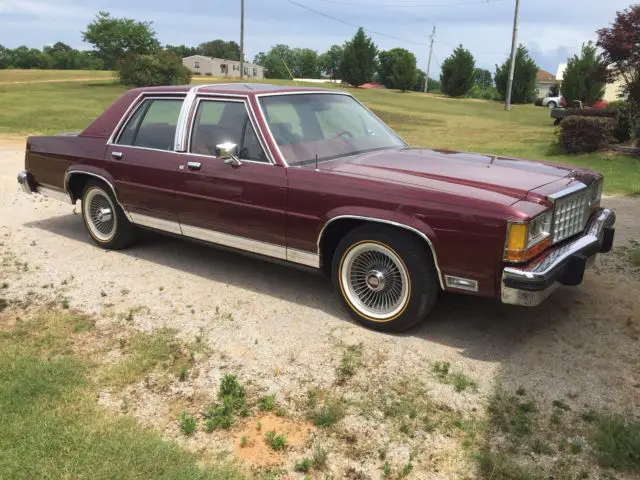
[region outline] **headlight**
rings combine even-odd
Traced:
[[[536,217],[527,223],[518,223],[508,222],[507,227],[507,235],[505,245],[504,260],[510,262],[524,262],[536,256],[550,245],[552,241],[551,235],[551,231],[553,216],[553,211],[548,211]]]

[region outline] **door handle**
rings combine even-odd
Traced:
[[[117,159],[122,159],[123,155],[123,153],[121,152],[112,151],[111,154],[112,158]]]
[[[190,170],[200,170],[201,166],[201,162],[189,161],[187,164],[187,168]]]

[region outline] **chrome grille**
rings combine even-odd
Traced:
[[[566,239],[583,231],[588,220],[593,193],[591,188],[586,188],[579,191],[557,199],[555,202],[553,232],[553,243],[557,243]]]

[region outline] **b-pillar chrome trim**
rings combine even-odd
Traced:
[[[443,276],[438,263],[436,251],[431,241],[427,236],[427,235],[413,227],[401,223],[370,217],[351,215],[341,215],[334,217],[327,221],[322,228],[318,236],[317,245],[318,257],[320,258],[322,254],[321,249],[321,243],[323,235],[327,227],[336,220],[343,219],[353,219],[381,223],[408,230],[420,236],[428,245],[431,251],[436,269],[438,274],[439,283],[442,290],[445,290],[445,286],[443,280]]]

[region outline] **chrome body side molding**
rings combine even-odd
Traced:
[[[182,234],[181,228],[179,223],[171,220],[161,219],[156,217],[133,212],[130,212],[131,221],[135,224],[175,234]]]
[[[131,213],[132,223],[142,226],[207,242],[213,244],[228,247],[277,259],[284,260],[314,268],[320,268],[319,256],[312,252],[307,252],[270,243],[199,227],[181,224],[177,222],[137,213]]]
[[[326,228],[334,221],[347,218],[367,221],[381,223],[408,230],[413,232],[420,236],[428,245],[433,256],[434,264],[438,274],[439,283],[442,290],[445,290],[445,286],[443,280],[442,275],[437,258],[437,254],[430,239],[422,232],[413,227],[401,223],[369,217],[354,215],[339,215],[328,220],[322,228],[318,236],[317,243],[317,250],[319,258],[322,254],[321,249],[321,241]]]

